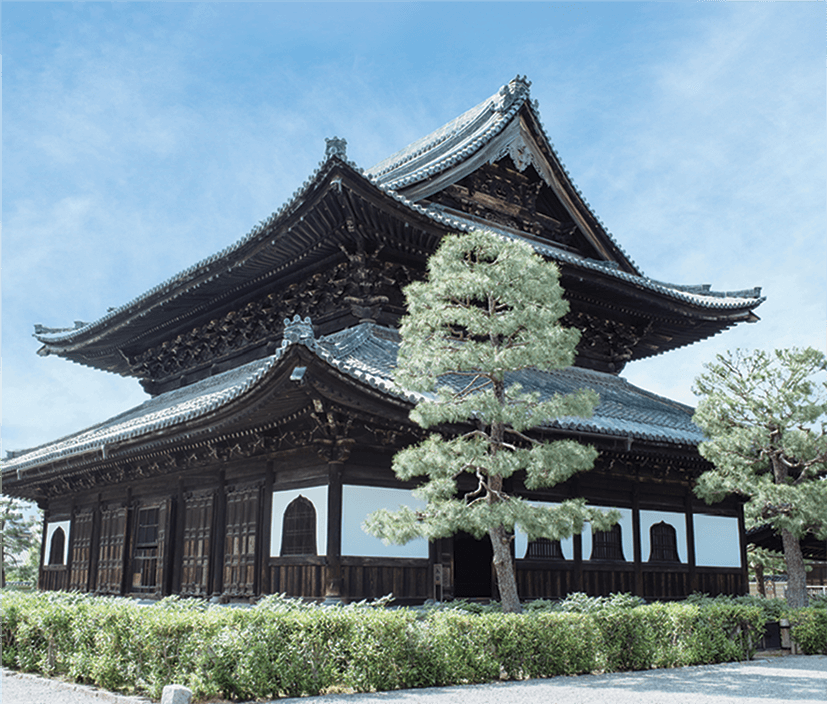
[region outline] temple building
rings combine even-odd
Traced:
[[[620,375],[626,364],[686,346],[743,322],[755,322],[761,289],[730,292],[660,282],[643,274],[598,220],[566,171],[546,134],[524,78],[517,77],[484,102],[366,171],[347,160],[344,139],[329,139],[324,161],[287,203],[236,243],[94,321],[65,329],[34,328],[40,352],[138,380],[150,397],[145,403],[83,431],[5,458],[2,471],[4,493],[36,502],[45,512],[40,588],[155,597],[171,594],[243,601],[268,593],[349,600],[393,594],[400,604],[455,597],[496,598],[490,542],[462,534],[431,542],[387,545],[363,532],[362,523],[375,508],[416,504],[411,483],[400,482],[390,470],[394,452],[424,436],[408,416],[418,397],[393,381],[405,284],[423,278],[428,257],[447,234],[482,228],[526,243],[558,266],[570,308],[562,323],[582,330],[575,366],[562,370],[524,372],[520,382],[544,396],[587,386],[601,398],[592,419],[553,418],[535,431],[538,437],[579,439],[601,451],[593,469],[549,490],[528,491],[516,476],[511,490],[533,502],[553,504],[570,497],[585,497],[591,505],[619,509],[622,518],[614,530],[553,541],[514,536],[514,555],[521,598],[561,597],[574,590],[599,595],[626,591],[651,599],[680,598],[694,591],[733,595],[748,591],[742,506],[734,497],[712,507],[693,497],[692,482],[708,466],[696,449],[703,436],[691,421],[692,409],[629,384]]]

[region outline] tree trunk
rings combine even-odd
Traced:
[[[766,598],[765,576],[764,573],[764,565],[759,562],[754,565],[754,572],[755,574],[758,592],[762,597]]]
[[[801,608],[808,606],[808,596],[806,586],[806,571],[803,556],[798,539],[788,530],[780,529],[787,571],[787,582],[786,601],[789,606],[795,608]]]
[[[503,613],[521,613],[521,606],[518,594],[514,564],[511,553],[511,535],[504,526],[498,526],[489,530],[489,534],[493,548],[493,561],[497,578],[497,583],[500,594]]]

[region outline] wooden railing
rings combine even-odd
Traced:
[[[424,558],[389,558],[343,557],[342,562],[345,593],[352,599],[377,598],[392,593],[397,600],[424,600],[432,596],[433,587],[429,579],[429,561]]]
[[[343,596],[349,601],[376,598],[392,593],[396,599],[407,601],[424,600],[432,596],[428,559],[342,557]],[[325,594],[326,569],[324,556],[273,557],[269,559],[270,575],[270,592],[275,593],[285,593],[290,596],[309,598],[322,598]]]
[[[693,581],[688,564],[683,564],[645,563],[641,565],[641,577],[642,590],[635,586],[637,582],[634,565],[630,562],[610,562],[583,561],[579,574],[572,560],[527,560],[517,560],[518,589],[522,598],[562,598],[569,592],[582,591],[593,596],[605,596],[619,592],[638,593],[648,600],[667,600],[683,598],[696,591],[713,595],[742,593],[742,571],[738,568],[696,567]]]

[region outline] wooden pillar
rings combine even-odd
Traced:
[[[574,568],[573,572],[574,586],[575,591],[584,592],[584,579],[582,561],[583,563],[582,546],[582,534],[578,533],[573,536],[573,564]],[[580,495],[580,485],[579,478],[576,476],[570,480],[569,491],[570,498],[578,498]]]
[[[73,560],[74,544],[75,537],[74,522],[73,518],[76,510],[75,500],[73,499],[71,503],[69,514],[69,530],[66,539],[66,558],[65,562],[66,578],[64,589],[68,590],[71,578]],[[43,560],[45,556],[44,550],[45,546],[41,543],[41,564],[43,564]]]
[[[641,526],[639,500],[639,486],[634,486],[632,498],[633,549],[634,579],[634,589],[633,593],[638,596],[644,596],[644,585],[642,565],[642,549]]]
[[[130,543],[131,527],[134,519],[137,513],[133,508],[132,488],[127,488],[127,499],[125,505],[124,528],[121,570],[121,581],[120,594],[125,595],[131,592],[132,578],[132,562],[131,557],[132,551]]]
[[[102,505],[101,494],[98,493],[93,511],[92,524],[89,549],[89,561],[87,577],[87,592],[95,592],[97,585],[97,578],[99,562],[100,541],[102,514]]]
[[[44,511],[42,529],[42,533],[40,555],[40,560],[38,570],[37,587],[38,591],[43,589],[43,579],[47,532],[48,520],[48,512]],[[5,567],[4,565],[0,567],[2,571],[2,586],[6,587],[6,576]]]
[[[260,552],[258,557],[259,573],[259,594],[268,594],[272,593],[271,584],[271,578],[269,561],[271,552],[272,503],[274,480],[274,462],[268,460],[265,473],[264,492],[260,505],[259,527],[257,545]]]
[[[219,598],[223,591],[224,556],[227,524],[226,517],[227,509],[225,471],[221,470],[219,474],[212,534],[213,538],[211,544],[211,594],[213,598]]]
[[[342,484],[343,462],[337,458],[328,463],[327,549],[326,562],[325,600],[338,601],[345,597],[341,559],[342,525]]]
[[[575,591],[584,592],[584,581],[582,565],[582,535],[578,533],[573,536],[573,550],[574,572],[574,583]]]
[[[185,543],[184,539],[186,515],[186,504],[183,477],[179,476],[177,483],[177,492],[174,502],[174,535],[172,543],[174,546],[169,564],[171,565],[171,572],[170,589],[173,594],[180,594],[182,586],[183,559]],[[169,525],[173,525],[172,519]]]
[[[685,498],[685,513],[686,527],[687,555],[689,588],[688,590],[689,594],[698,591],[696,567],[694,524],[694,515],[692,505],[693,497],[691,487],[687,487]]]

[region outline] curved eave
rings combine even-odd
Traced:
[[[36,333],[34,337],[44,344],[38,354],[60,356],[81,364],[125,375],[130,375],[129,365],[120,351],[131,346],[149,346],[192,321],[215,312],[216,308],[267,283],[288,278],[307,266],[341,255],[339,246],[347,241],[349,227],[365,225],[367,235],[375,231],[376,212],[380,210],[388,230],[381,235],[387,241],[397,241],[409,255],[425,260],[445,232],[444,219],[413,204],[367,179],[353,164],[335,159],[328,160],[290,202],[235,245],[192,267],[92,323],[53,333]]]
[[[272,239],[289,231],[289,221],[302,204],[330,171],[335,163],[336,159],[329,159],[317,170],[282,208],[260,223],[234,244],[197,263],[91,323],[77,324],[75,328],[52,330],[37,326],[34,336],[38,341],[44,344],[43,353],[65,355],[130,326],[140,327],[138,321],[158,309],[188,294],[207,289],[255,256],[269,238],[271,247],[276,244]]]

